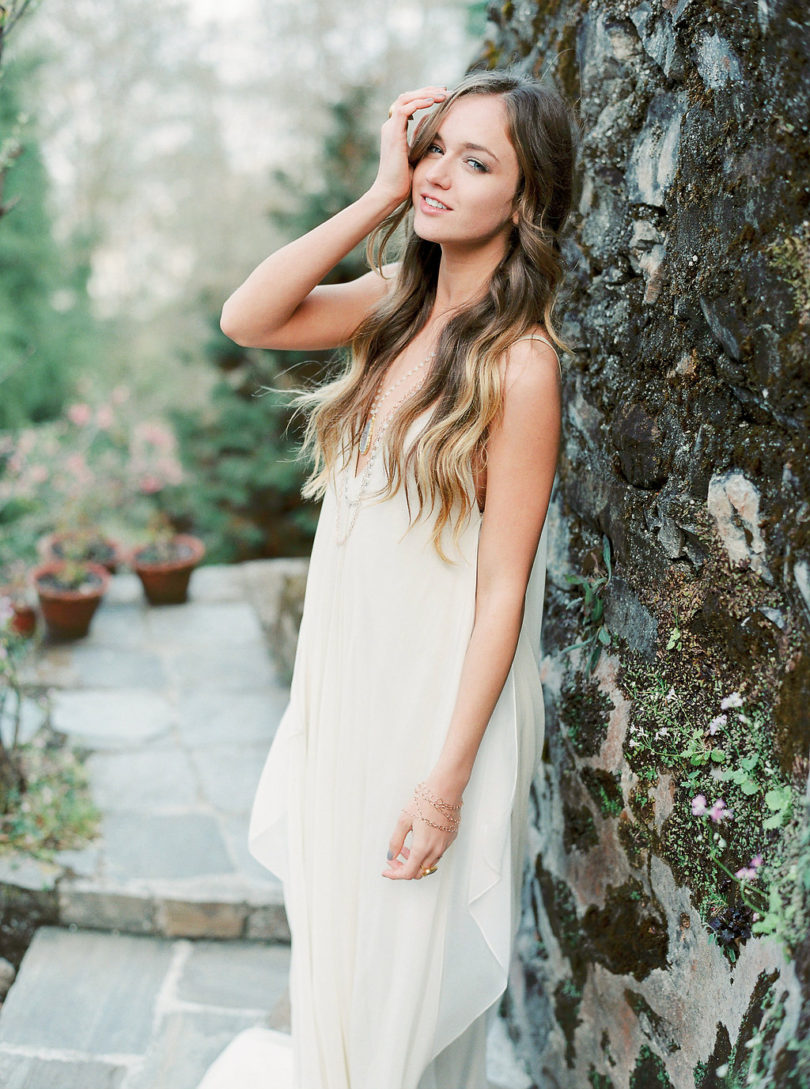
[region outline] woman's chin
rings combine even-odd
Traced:
[[[413,230],[416,235],[423,240],[439,244],[444,241],[445,233],[441,229],[436,222],[418,214],[414,216],[413,225]]]

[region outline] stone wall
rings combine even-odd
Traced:
[[[810,1087],[810,954],[807,941],[810,838],[807,820],[810,578],[807,412],[810,305],[810,15],[805,5],[787,0],[579,0],[493,4],[481,65],[512,63],[547,79],[573,103],[581,123],[577,202],[563,250],[572,270],[559,311],[563,334],[577,349],[566,358],[564,445],[552,508],[553,540],[545,614],[543,670],[548,704],[547,743],[534,791],[533,849],[516,960],[504,1008],[515,1043],[538,1089],[716,1089],[735,1086]]]

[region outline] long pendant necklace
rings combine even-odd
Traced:
[[[372,402],[368,419],[362,433],[360,443],[360,455],[364,455],[369,449],[379,408],[383,401],[407,378],[430,362],[434,356],[435,352],[407,372],[382,395],[378,392]]]
[[[425,383],[427,377],[425,374],[416,385],[399,399],[383,422],[373,446],[371,455],[362,473],[357,493],[354,497],[349,497],[349,478],[352,473],[352,456],[350,451],[348,460],[343,470],[343,486],[338,495],[336,506],[336,540],[338,544],[344,544],[352,531],[361,505],[363,496],[386,431],[399,406],[407,399],[415,394]],[[344,520],[344,509],[347,513],[345,518],[346,528],[343,532],[341,524]],[[432,358],[431,354],[425,362]]]

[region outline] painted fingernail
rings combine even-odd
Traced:
[[[387,852],[387,860],[389,861],[393,860],[394,856],[392,852],[389,849]]]

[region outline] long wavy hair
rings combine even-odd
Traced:
[[[451,522],[456,545],[474,504],[473,470],[486,465],[487,435],[502,406],[502,359],[508,347],[542,320],[550,339],[566,352],[571,350],[555,330],[552,310],[565,270],[558,238],[571,209],[576,124],[565,101],[530,78],[503,71],[475,72],[467,76],[417,127],[408,156],[413,166],[426,154],[447,111],[464,95],[501,95],[505,103],[509,138],[516,152],[520,174],[514,202],[519,218],[484,296],[452,315],[442,330],[423,386],[407,399],[391,419],[383,446],[387,485],[373,494],[381,499],[394,495],[412,471],[419,505],[416,521],[439,508],[432,530],[432,541],[441,559],[452,563],[441,545],[445,527]],[[304,498],[321,499],[338,459],[356,447],[373,400],[390,366],[429,319],[435,299],[441,252],[439,244],[424,240],[413,231],[411,195],[369,235],[367,259],[380,273],[388,245],[401,223],[407,229],[396,281],[354,332],[342,374],[312,390],[296,391],[292,402],[310,411],[299,456],[313,455],[315,465],[300,492]],[[435,407],[417,440],[403,453],[410,425],[435,403]],[[407,484],[409,528],[414,524]]]

